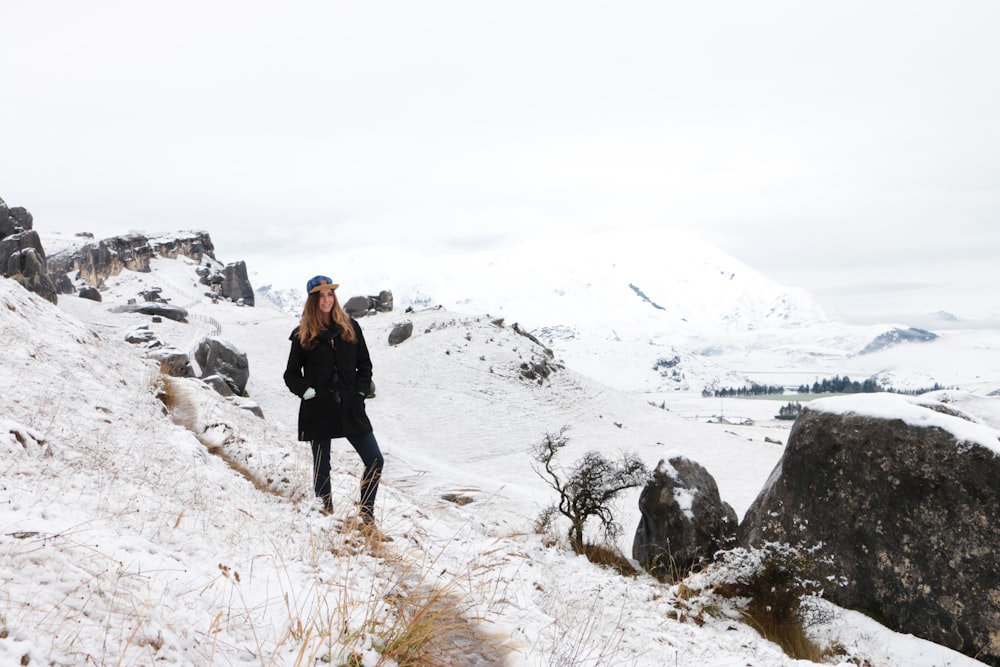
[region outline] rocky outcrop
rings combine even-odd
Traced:
[[[682,456],[675,456],[666,461],[660,461],[651,479],[640,494],[639,508],[642,515],[633,540],[632,555],[645,569],[659,578],[673,580],[685,575],[698,563],[710,561],[718,550],[732,545],[735,539],[738,520],[734,509],[721,499],[716,482],[704,467]]]
[[[249,280],[245,261],[239,261],[234,263],[227,264],[222,271],[222,279],[220,287],[220,291],[223,297],[246,306],[254,306],[254,291]]]
[[[394,305],[393,293],[389,290],[383,290],[376,296],[355,296],[350,298],[343,306],[344,310],[353,317],[358,318],[366,316],[370,313],[375,312],[392,312]]]
[[[25,288],[56,304],[58,299],[55,285],[48,274],[47,258],[37,232],[32,229],[33,223],[32,214],[22,207],[10,207],[0,198],[0,275],[14,279]]]
[[[905,329],[897,327],[885,332],[874,339],[859,352],[859,354],[866,354],[878,351],[905,342],[928,342],[937,339],[938,335],[932,332],[922,329],[912,327]]]
[[[181,254],[199,263],[205,255],[214,259],[214,246],[207,232],[189,232],[175,238],[151,238],[142,234],[131,234],[109,238],[62,253],[57,253],[50,258],[49,273],[56,277],[72,272],[77,272],[77,279],[100,289],[107,279],[127,270],[139,272],[150,272],[150,259],[157,256],[175,259]]]
[[[366,316],[371,308],[371,298],[366,296],[354,296],[347,300],[343,305],[344,310],[352,317],[357,318]]]
[[[214,376],[219,376],[231,389],[233,393],[241,396],[245,395],[246,386],[249,379],[249,365],[247,355],[228,342],[218,337],[210,336],[200,341],[194,352],[194,358],[200,368],[200,377],[204,379]]]
[[[1000,521],[1000,432],[965,418],[943,403],[884,394],[815,400],[795,422],[784,453],[763,490],[751,506],[739,528],[739,543],[750,548],[772,540],[820,550],[811,560],[811,576],[819,580],[833,576],[847,582],[826,595],[835,603],[873,615],[898,632],[909,633],[1000,666],[1000,531],[995,530]]]

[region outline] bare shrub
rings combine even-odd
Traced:
[[[597,518],[608,541],[621,534],[621,526],[614,520],[611,504],[615,497],[623,491],[643,484],[649,479],[649,471],[636,453],[623,453],[619,462],[611,461],[598,452],[588,452],[568,471],[557,465],[554,460],[559,451],[569,443],[566,434],[568,427],[563,427],[557,434],[546,433],[541,442],[533,448],[532,454],[542,468],[534,467],[535,472],[560,495],[558,503],[543,510],[538,522],[540,526],[550,525],[556,511],[571,521],[568,536],[575,553],[585,554],[586,550],[584,535],[585,526],[589,519]]]

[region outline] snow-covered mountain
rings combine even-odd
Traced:
[[[290,313],[300,313],[304,282],[314,273],[325,273],[341,283],[344,297],[392,289],[397,311],[441,306],[456,313],[500,315],[532,332],[573,368],[618,389],[647,393],[652,401],[669,392],[745,386],[753,382],[794,387],[838,374],[860,379],[892,376],[894,389],[909,390],[935,385],[985,388],[997,378],[983,373],[983,357],[988,357],[987,367],[999,368],[995,329],[968,330],[953,326],[932,343],[913,343],[889,346],[877,354],[859,355],[875,341],[909,329],[908,323],[850,325],[831,316],[804,290],[782,286],[700,238],[665,229],[642,236],[606,233],[529,239],[518,245],[484,251],[428,257],[408,248],[386,247],[333,252],[328,265],[303,268],[301,275],[283,276],[283,289],[270,284],[258,294]]]
[[[416,267],[392,264],[399,276],[353,273],[341,262],[343,276],[368,275],[369,284],[342,282],[345,297],[390,288],[396,295],[397,311],[361,319],[374,360],[378,395],[369,408],[388,465],[378,511],[382,528],[396,539],[378,554],[358,550],[311,501],[309,447],[294,440],[296,401],[281,382],[289,333],[298,318],[261,300],[252,309],[206,299],[190,260],[153,258],[151,274],[124,272],[107,284],[101,303],[64,295],[56,307],[0,278],[0,446],[5,464],[0,493],[0,596],[0,664],[75,664],[392,664],[385,644],[407,628],[402,600],[439,613],[441,651],[435,664],[502,665],[801,665],[764,640],[724,600],[687,594],[647,577],[625,578],[580,559],[532,527],[553,492],[532,470],[528,449],[546,433],[570,425],[566,465],[587,451],[634,450],[649,464],[677,452],[702,463],[717,480],[723,498],[742,515],[779,458],[789,423],[773,419],[774,402],[702,399],[699,387],[662,394],[671,402],[650,406],[650,395],[616,389],[569,362],[580,359],[622,383],[634,355],[637,380],[650,350],[672,361],[671,351],[701,378],[739,356],[757,372],[791,376],[794,360],[847,360],[863,336],[829,322],[799,299],[749,272],[697,262],[662,279],[654,266],[601,261],[600,249],[588,246],[596,259],[567,275],[551,246],[538,251],[535,265],[513,250],[490,265]],[[143,324],[183,351],[215,332],[249,355],[249,394],[266,416],[262,420],[191,379],[167,379],[141,346],[124,343],[124,334]],[[841,664],[955,666],[980,664],[928,642],[892,633],[859,614],[832,608],[827,621],[809,629],[816,642],[838,647]],[[510,326],[515,320],[559,346],[568,364],[540,384],[521,377],[521,364],[545,352]],[[186,323],[111,310],[154,285],[192,314]],[[337,450],[335,501],[338,515],[352,512],[360,464],[347,446]],[[696,273],[720,278],[704,291],[705,313],[682,298],[673,281]],[[627,554],[637,517],[637,490],[624,496],[617,512],[627,533],[619,546]],[[996,335],[975,348],[980,373],[995,379]],[[414,337],[390,347],[387,333],[402,318],[414,322]],[[906,355],[895,358],[900,377],[913,375]],[[872,355],[891,365],[900,346]],[[644,337],[634,317],[657,326]],[[723,304],[743,306],[727,320]],[[959,355],[953,355],[953,366],[972,366]],[[922,346],[949,344],[946,336]],[[778,358],[789,367],[764,366]]]

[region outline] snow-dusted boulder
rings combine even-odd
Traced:
[[[222,271],[222,279],[220,291],[223,296],[234,302],[239,302],[246,306],[255,306],[255,294],[249,279],[246,264],[243,260],[226,265]]]
[[[180,322],[187,322],[188,311],[182,307],[160,302],[147,302],[140,304],[129,304],[112,307],[110,311],[116,313],[139,313],[148,315],[165,317],[172,320]]]
[[[389,345],[394,346],[399,344],[410,338],[413,332],[413,326],[412,321],[406,320],[395,324],[389,334],[388,339]]]
[[[0,210],[0,216],[5,217],[4,233],[0,234],[0,275],[13,278],[25,288],[39,295],[53,303],[57,302],[56,288],[48,274],[47,259],[38,234],[35,230],[25,230],[20,224],[19,220],[12,214],[15,209],[8,209],[5,204]],[[30,215],[25,211],[28,221],[30,224]]]
[[[195,373],[192,367],[190,357],[185,353],[171,346],[167,346],[148,350],[146,354],[148,358],[154,359],[160,363],[161,370],[168,375],[175,377],[194,377]]]
[[[214,375],[221,376],[237,395],[243,395],[249,378],[249,365],[247,355],[238,349],[230,342],[218,337],[210,336],[203,339],[198,343],[194,352],[194,358],[201,370],[200,377],[204,379]]]
[[[828,595],[835,603],[873,615],[897,631],[915,635],[1000,666],[1000,490],[1000,431],[941,402],[882,393],[813,400],[795,423],[783,455],[739,527],[739,541],[742,546],[758,546],[770,540],[808,547],[820,546],[819,557],[810,559],[817,578],[835,574],[848,582]]]
[[[346,301],[343,306],[344,309],[351,317],[358,318],[366,316],[370,310],[374,308],[371,297],[365,296],[353,296]]]
[[[98,302],[102,302],[102,296],[100,290],[93,286],[88,285],[79,290],[78,297]]]
[[[734,542],[738,520],[734,509],[720,498],[718,487],[714,479],[703,466],[682,456],[675,456],[666,461],[660,461],[651,479],[640,494],[639,508],[642,515],[633,540],[632,555],[647,571],[659,577],[675,579],[687,573],[699,562],[710,561],[716,552]]]

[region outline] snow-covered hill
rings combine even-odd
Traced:
[[[678,391],[699,393],[704,388],[766,384],[796,386],[840,374],[860,380],[875,376],[894,389],[911,390],[938,384],[987,391],[1000,388],[1000,324],[950,322],[934,342],[898,344],[875,354],[860,354],[872,341],[897,328],[907,329],[911,323],[847,324],[828,314],[808,292],[780,285],[701,239],[666,228],[640,237],[628,234],[587,234],[526,240],[518,245],[485,251],[423,256],[411,249],[392,246],[332,250],[328,264],[297,268],[296,275],[268,275],[274,282],[260,298],[270,298],[291,313],[300,312],[304,281],[314,273],[329,274],[341,283],[344,296],[393,291],[397,310],[442,306],[453,312],[502,316],[534,333],[574,369],[620,390],[646,393],[657,402]]]
[[[528,449],[547,432],[570,426],[567,465],[589,450],[635,450],[651,466],[667,454],[682,453],[704,464],[719,482],[721,494],[742,515],[777,460],[789,425],[772,419],[773,402],[703,399],[695,392],[676,395],[677,403],[654,408],[645,395],[622,391],[578,371],[571,363],[541,384],[521,378],[520,364],[545,353],[510,326],[515,320],[541,327],[567,326],[580,332],[581,358],[595,353],[613,318],[642,312],[658,323],[657,307],[679,308],[648,274],[627,277],[644,292],[603,293],[608,266],[564,277],[557,292],[541,295],[530,310],[490,307],[454,274],[443,280],[464,308],[390,312],[361,320],[374,360],[378,394],[369,409],[388,464],[378,512],[381,525],[396,540],[379,552],[358,551],[349,535],[339,534],[310,498],[309,447],[294,440],[296,401],[280,379],[295,316],[264,304],[249,309],[205,299],[191,261],[154,259],[152,274],[123,273],[107,285],[102,303],[64,296],[55,307],[0,278],[0,448],[4,458],[0,500],[0,663],[47,664],[385,664],[376,648],[404,633],[406,608],[438,612],[445,655],[432,664],[581,665],[799,665],[741,621],[737,612],[718,600],[682,600],[675,589],[647,577],[624,578],[576,556],[533,529],[537,512],[555,498],[532,469]],[[250,358],[249,393],[266,415],[262,420],[192,381],[166,378],[123,334],[144,324],[182,350],[216,329]],[[973,665],[977,662],[915,638],[896,635],[857,614],[835,609],[830,620],[809,630],[819,642],[840,645],[842,665]],[[153,284],[192,313],[187,324],[110,310]],[[352,513],[360,464],[345,445],[338,450],[334,500],[340,516]],[[577,322],[561,323],[549,308],[569,297],[581,305],[596,297],[622,300],[621,311],[590,304]],[[618,510],[625,554],[638,516],[637,491],[624,497]],[[406,317],[414,323],[414,337],[394,348],[386,342],[391,325]],[[383,275],[371,287],[344,285],[345,296],[388,287],[400,298],[407,290]],[[700,413],[754,417],[753,425],[708,423],[695,417]],[[716,610],[694,622],[680,610],[701,604]],[[665,310],[675,324],[713,320]],[[480,271],[473,282],[492,285],[493,274]],[[712,326],[746,326],[746,310],[731,322]]]

